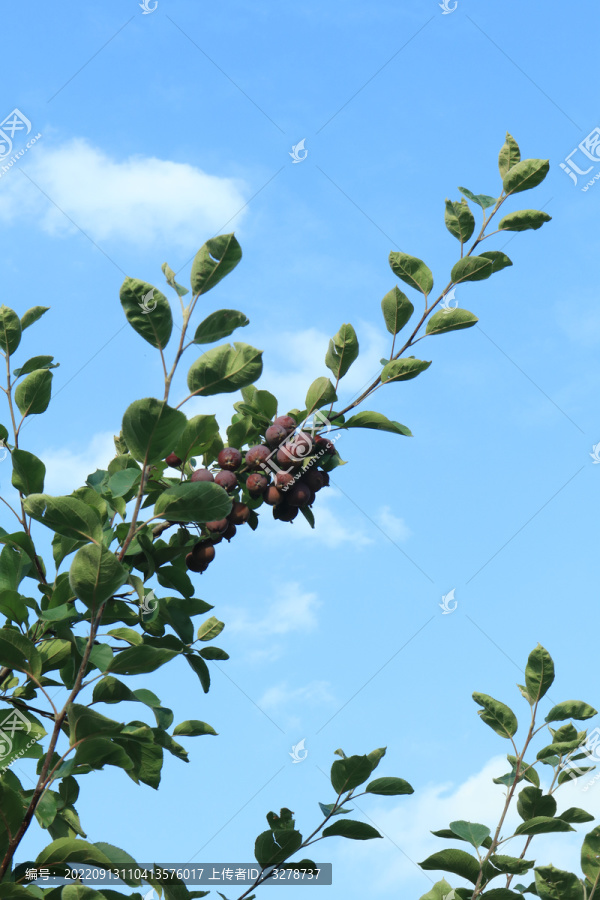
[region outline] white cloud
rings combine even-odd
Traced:
[[[279,588],[279,594],[268,606],[260,618],[249,614],[246,609],[229,608],[226,613],[227,629],[229,633],[243,633],[247,643],[258,639],[284,635],[298,631],[312,631],[317,625],[316,611],[321,604],[315,593],[303,591],[299,582],[287,583],[285,590]]]
[[[376,517],[376,521],[384,532],[394,541],[405,541],[413,534],[406,524],[403,518],[394,515],[388,506],[384,506],[380,510]]]
[[[65,495],[84,485],[87,477],[97,469],[105,469],[115,454],[113,434],[108,432],[95,434],[84,449],[77,453],[65,448],[61,449],[47,449],[43,455],[43,460],[46,466],[45,492],[52,495]]]
[[[296,706],[300,703],[315,705],[334,702],[335,698],[331,692],[329,682],[323,681],[314,681],[304,686],[294,688],[289,686],[289,682],[285,681],[269,688],[258,701],[258,705],[263,709],[277,710]]]
[[[187,248],[220,228],[245,205],[245,186],[240,180],[212,175],[193,165],[139,155],[120,160],[82,139],[74,139],[56,147],[45,147],[40,143],[27,158],[26,171],[35,184],[18,172],[3,180],[3,189],[0,201],[0,219],[9,222],[22,217],[36,223],[47,233],[57,235],[75,233],[75,229],[63,212],[95,241],[118,239],[141,245],[158,240],[176,243]]]

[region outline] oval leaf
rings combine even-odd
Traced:
[[[186,720],[175,727],[173,734],[175,736],[199,736],[207,734],[217,735],[217,732],[207,723],[197,720]]]
[[[477,823],[473,823],[462,820],[451,822],[449,826],[452,832],[465,841],[471,844],[476,848],[482,845],[486,838],[490,837],[491,831],[487,826]]]
[[[470,256],[460,259],[453,267],[451,273],[452,282],[457,283],[464,281],[475,281],[487,279],[493,273],[493,265],[491,260],[483,256]]]
[[[479,862],[475,858],[465,851],[458,849],[446,849],[435,853],[419,864],[424,870],[440,870],[450,872],[466,879],[474,884],[477,882],[480,870]]]
[[[408,298],[398,287],[395,287],[385,295],[381,303],[382,310],[387,330],[394,335],[400,332],[410,319],[414,311],[414,307]]]
[[[552,684],[555,676],[553,660],[547,650],[546,651],[539,643],[529,656],[525,672],[526,689],[529,696],[533,702],[537,701],[545,695]]]
[[[11,354],[15,352],[19,345],[21,339],[22,327],[21,322],[17,314],[9,307],[2,305],[0,308],[0,348],[6,354]]]
[[[551,221],[552,217],[541,211],[528,209],[515,212],[503,217],[498,225],[498,229],[517,232],[529,230],[537,230],[546,222]]]
[[[406,283],[420,291],[426,296],[430,293],[433,287],[433,276],[431,271],[425,263],[420,259],[401,252],[392,251],[389,256],[389,262],[393,272],[399,278]]]
[[[159,349],[165,349],[171,336],[173,321],[170,306],[166,296],[158,289],[149,283],[138,279],[126,277],[120,289],[120,301],[129,322],[135,331],[152,346]]]
[[[535,159],[527,159],[519,162],[511,167],[503,179],[503,187],[507,195],[516,193],[531,189],[541,183],[545,178],[549,170],[549,160]]]
[[[43,493],[45,475],[46,469],[44,464],[37,456],[24,450],[18,449],[14,449],[11,454],[13,468],[12,477],[12,485],[25,496],[34,493],[38,494]]]
[[[339,836],[355,840],[367,840],[377,838],[382,838],[381,834],[369,824],[354,820],[345,819],[341,819],[324,829],[322,833],[323,837],[335,836]]]
[[[159,515],[168,520],[175,521],[201,523],[209,522],[224,518],[231,511],[232,500],[224,489],[215,483],[205,482],[187,482],[165,489],[156,502],[154,510],[155,515]]]
[[[498,163],[500,174],[503,179],[511,168],[520,161],[520,151],[517,143],[510,133],[507,132],[505,142],[502,147],[499,154]]]
[[[149,463],[163,459],[172,451],[187,423],[187,419],[181,411],[173,409],[164,402],[153,398],[147,398],[133,402],[124,413],[122,424],[122,432],[128,448],[133,457],[141,462]]]
[[[396,421],[387,419],[383,414],[376,412],[366,411],[362,411],[345,422],[343,428],[350,428],[357,427],[385,431],[405,436],[412,436],[412,432],[407,427]]]
[[[238,328],[248,326],[249,320],[244,313],[235,310],[227,309],[223,309],[214,312],[201,322],[196,330],[193,342],[198,344],[211,343],[229,336]]]
[[[145,645],[141,645],[127,648],[116,655],[108,670],[113,673],[124,675],[133,675],[149,673],[154,671],[177,655],[179,651]]]
[[[465,199],[456,202],[445,199],[445,223],[447,228],[451,234],[463,243],[469,240],[473,233],[475,226],[475,219]]]
[[[346,374],[352,364],[359,355],[359,343],[354,329],[351,324],[343,324],[339,330],[330,341],[325,360],[326,365],[338,380]]]
[[[552,707],[545,719],[545,722],[561,721],[566,719],[585,720],[590,718],[597,714],[597,711],[591,706],[581,701],[570,700],[558,704]]]
[[[45,525],[53,531],[66,537],[100,543],[102,539],[102,525],[99,514],[96,509],[75,498],[67,497],[53,497],[43,494],[30,494],[24,502],[25,513]]]
[[[507,255],[500,251],[487,251],[479,254],[480,257],[491,260],[492,262],[492,274],[493,274],[502,269],[514,265]]]
[[[518,727],[518,723],[515,715],[508,706],[487,695],[476,692],[471,695],[476,703],[484,708],[478,712],[483,721],[491,727],[496,733],[505,738],[511,738],[516,732]]]
[[[69,571],[69,583],[76,596],[87,606],[96,610],[118,590],[128,580],[129,572],[127,568],[121,564],[114,554],[103,545],[90,544],[82,548],[76,553]]]
[[[424,361],[412,358],[401,358],[387,363],[384,367],[381,376],[382,383],[394,381],[405,381],[416,377],[431,365],[431,361]]]
[[[333,787],[337,794],[345,793],[360,785],[365,782],[371,773],[372,769],[370,760],[365,756],[354,755],[334,762],[331,768],[331,782]]]
[[[21,329],[24,330],[44,315],[44,313],[50,309],[49,307],[35,306],[26,311],[24,315],[21,318]]]
[[[531,818],[527,821],[520,824],[515,830],[514,835],[534,835],[546,833],[565,832],[574,831],[570,824],[560,819],[546,816],[539,816]]]
[[[414,790],[410,784],[403,779],[395,777],[382,777],[370,782],[365,789],[368,793],[383,795],[401,795],[414,793]]]
[[[309,388],[306,397],[306,410],[308,415],[316,409],[319,409],[328,404],[337,401],[337,395],[331,380],[324,376],[315,380]]]
[[[461,308],[455,308],[451,309],[440,309],[429,319],[426,329],[426,334],[441,334],[452,331],[472,327],[478,322],[478,318],[470,312]]]
[[[251,384],[259,378],[262,372],[262,352],[247,344],[237,342],[232,345],[227,344],[221,345],[206,352],[190,368],[187,381],[190,392],[204,396],[233,392]]]
[[[233,233],[211,238],[203,245],[194,258],[191,273],[191,285],[193,294],[203,294],[209,291],[237,266],[242,256],[242,250]]]
[[[50,403],[53,374],[46,369],[32,371],[16,388],[14,395],[15,401],[23,417],[34,414],[42,414],[47,408]]]

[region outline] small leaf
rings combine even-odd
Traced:
[[[96,509],[78,499],[70,497],[53,497],[43,494],[30,494],[24,502],[25,513],[45,525],[53,531],[66,537],[78,540],[85,540],[99,543],[102,539],[102,525],[100,517]]]
[[[570,824],[558,818],[543,816],[536,816],[520,824],[515,830],[514,835],[535,835],[539,834],[550,833],[574,831]]]
[[[386,327],[389,332],[394,335],[400,332],[410,319],[414,311],[414,307],[408,298],[398,287],[395,287],[385,295],[381,302],[382,310]]]
[[[347,372],[352,364],[359,355],[359,343],[354,329],[351,324],[343,324],[338,331],[330,341],[327,353],[325,359],[326,366],[330,369],[337,380],[341,379]]]
[[[344,428],[365,428],[384,431],[405,436],[412,436],[412,432],[405,426],[398,422],[389,419],[380,413],[365,410],[358,413],[344,423]]]
[[[491,832],[489,828],[481,824],[458,820],[460,821],[451,822],[449,826],[452,832],[477,848],[482,845],[486,838],[490,836]]]
[[[451,234],[463,243],[469,240],[473,233],[475,226],[475,220],[466,200],[464,199],[455,202],[445,199],[445,223],[447,228]]]
[[[440,870],[450,872],[466,879],[475,885],[479,876],[480,868],[479,862],[475,858],[465,851],[458,849],[446,849],[435,853],[419,864],[424,870]]]
[[[458,188],[463,195],[478,205],[484,210],[489,207],[493,206],[497,202],[497,198],[492,197],[489,195],[480,194],[476,195],[465,187],[460,187]]]
[[[546,222],[551,221],[552,217],[541,211],[528,209],[518,211],[507,215],[503,217],[498,225],[498,229],[502,230],[518,232],[529,230],[537,230]]]
[[[365,756],[354,755],[334,762],[331,768],[331,782],[334,789],[338,795],[351,790],[365,782],[371,773],[372,769],[370,760]]]
[[[504,178],[510,169],[520,161],[520,151],[517,143],[510,133],[507,131],[505,142],[502,147],[499,154],[498,164],[501,178]]]
[[[310,415],[315,409],[319,409],[326,405],[337,401],[337,396],[334,386],[330,380],[324,376],[316,379],[310,386],[306,396],[306,403],[307,415]]]
[[[553,660],[547,650],[546,651],[539,643],[529,656],[527,665],[525,671],[525,677],[527,693],[535,702],[541,699],[547,692],[554,680],[555,676]]]
[[[2,305],[0,308],[0,349],[6,354],[13,354],[19,346],[22,332],[22,326],[18,315],[9,307]]]
[[[458,261],[453,267],[451,273],[452,282],[457,283],[465,281],[473,281],[484,280],[491,276],[493,269],[492,261],[486,257],[480,256],[467,256]]]
[[[516,193],[528,190],[540,184],[545,178],[549,170],[549,160],[535,159],[527,159],[519,162],[512,166],[503,179],[503,187],[507,195]]]
[[[431,361],[425,361],[416,359],[409,357],[405,357],[387,363],[382,370],[381,379],[382,383],[394,381],[405,381],[417,377],[421,372],[426,370],[431,365]]]
[[[21,318],[21,328],[23,331],[44,315],[44,313],[50,309],[49,307],[35,306],[26,311],[24,315]]]
[[[574,807],[570,807],[559,815],[559,817],[562,821],[574,824],[580,824],[589,822],[594,820],[596,817],[580,808]]]
[[[16,404],[23,417],[44,413],[50,403],[53,374],[48,369],[34,370],[22,381],[17,385],[14,394]]]
[[[377,838],[382,838],[381,834],[369,824],[354,820],[342,819],[325,828],[322,833],[323,837],[335,836],[339,836],[355,840],[367,840]]]
[[[433,287],[433,276],[431,271],[424,262],[420,259],[401,252],[392,251],[389,256],[389,263],[395,275],[403,281],[424,294],[426,296],[430,293]]]
[[[500,251],[487,251],[479,254],[479,256],[492,261],[492,274],[505,268],[514,265],[507,255]]]
[[[123,415],[122,432],[130,452],[134,458],[141,462],[151,463],[165,458],[173,449],[187,423],[187,419],[183,413],[168,406],[165,402],[152,398],[146,398],[132,402]]]
[[[211,343],[229,336],[238,328],[248,326],[249,320],[245,314],[236,310],[226,309],[222,309],[212,313],[205,319],[200,324],[196,330],[193,342],[197,344]]]
[[[326,817],[331,816],[335,816],[349,813],[353,811],[352,809],[347,809],[340,807],[334,813],[333,811],[336,804],[324,804],[319,802],[320,809]]]
[[[117,653],[109,668],[110,672],[123,675],[134,675],[152,672],[179,654],[174,650],[146,645],[141,645],[128,648]]]
[[[167,346],[172,332],[173,321],[169,302],[163,293],[152,285],[142,280],[126,277],[120,289],[120,301],[128,321],[136,332],[153,347],[163,349]]]
[[[592,706],[580,701],[569,700],[553,706],[545,718],[545,722],[549,723],[555,721],[560,721],[568,719],[585,720],[590,718],[598,713]]]
[[[468,328],[474,326],[479,320],[473,313],[461,308],[455,308],[451,309],[440,309],[429,319],[426,329],[426,334],[441,334],[452,331]]]
[[[30,358],[23,366],[15,369],[13,373],[15,377],[20,377],[24,375],[29,374],[35,370],[52,369],[59,367],[59,363],[53,363],[54,356],[43,355]]]
[[[79,549],[74,558],[69,571],[69,583],[76,596],[88,607],[98,611],[102,603],[109,599],[127,580],[129,576],[129,570],[121,564],[114,554],[104,546],[91,544]]]
[[[233,392],[251,384],[259,378],[262,372],[262,351],[244,343],[237,342],[232,345],[226,344],[213,348],[202,355],[189,369],[187,382],[191,393],[205,396]]]
[[[223,631],[225,624],[213,616],[208,619],[199,627],[197,636],[200,641],[208,641],[212,640],[216,637]]]
[[[472,696],[476,703],[484,708],[478,711],[478,713],[484,722],[490,726],[496,733],[505,738],[511,738],[516,732],[518,727],[518,723],[515,715],[509,707],[486,694],[474,692]]]
[[[175,273],[166,262],[162,264],[161,268],[169,285],[175,289],[179,297],[182,297],[189,293],[188,289],[178,284],[175,279]]]
[[[382,777],[370,782],[364,790],[368,793],[390,796],[397,795],[411,794],[415,792],[410,784],[403,779],[395,777]]]
[[[25,496],[34,493],[39,494],[43,492],[46,469],[44,463],[35,455],[27,451],[15,448],[11,454],[13,468],[12,477],[12,485]]]
[[[242,256],[242,250],[233,233],[211,238],[200,248],[193,261],[191,273],[191,287],[194,295],[206,293],[214,287],[237,266]]]
[[[199,736],[207,734],[213,735],[217,735],[217,732],[207,723],[197,720],[186,720],[175,727],[173,734],[175,736]]]
[[[173,486],[163,491],[156,502],[154,509],[155,515],[174,521],[201,523],[210,522],[223,518],[230,513],[232,505],[232,499],[223,488],[216,484],[208,482],[185,482]]]

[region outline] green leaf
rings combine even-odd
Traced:
[[[456,330],[472,327],[478,322],[478,318],[470,312],[461,308],[455,308],[451,309],[440,309],[429,319],[426,329],[426,334],[440,334]]]
[[[575,874],[560,870],[552,866],[540,866],[535,869],[535,886],[537,894],[542,900],[583,900],[584,894],[582,884]]]
[[[394,335],[400,332],[410,319],[414,311],[414,306],[406,295],[396,286],[385,295],[381,302],[382,311],[386,327],[389,332]]]
[[[129,675],[145,674],[154,671],[178,655],[178,651],[146,645],[141,645],[128,648],[118,653],[111,664],[108,671],[116,674]]]
[[[529,656],[525,672],[525,679],[527,692],[530,698],[535,702],[542,698],[547,692],[554,680],[555,676],[553,660],[547,650],[546,651],[539,643]]]
[[[334,387],[329,378],[323,376],[315,380],[309,387],[306,397],[307,416],[316,409],[319,409],[328,404],[337,401],[337,395]]]
[[[389,263],[395,275],[407,284],[421,292],[426,296],[430,293],[433,287],[433,276],[431,271],[424,262],[420,259],[401,252],[392,251],[389,256]]]
[[[405,426],[398,422],[388,419],[381,413],[369,411],[361,411],[352,417],[344,423],[344,428],[365,428],[384,431],[405,436],[412,436],[412,432]]]
[[[501,178],[504,179],[509,170],[520,161],[520,152],[518,144],[509,132],[507,132],[505,142],[502,147],[499,154],[498,164]]]
[[[530,861],[520,858],[516,858],[504,855],[492,855],[489,860],[494,869],[503,874],[510,874],[523,875],[535,865],[535,861]]]
[[[381,375],[382,384],[393,381],[405,381],[417,377],[421,372],[426,370],[431,365],[431,361],[424,361],[408,357],[394,360],[386,364],[383,369]]]
[[[493,269],[492,261],[486,257],[482,256],[467,256],[458,261],[453,267],[451,273],[451,278],[452,282],[457,283],[464,281],[473,281],[484,280],[491,276]]]
[[[584,839],[581,854],[581,868],[583,872],[593,884],[600,874],[600,826],[596,826],[593,830],[588,833]]]
[[[25,313],[21,318],[21,329],[24,330],[40,318],[44,313],[50,309],[49,307],[35,306],[25,312]]]
[[[490,726],[496,733],[505,738],[511,738],[516,732],[518,727],[518,723],[515,715],[509,707],[486,694],[475,692],[472,695],[475,702],[484,708],[478,711],[478,713],[484,722]]]
[[[451,234],[463,243],[469,240],[473,233],[475,226],[475,220],[466,200],[464,199],[455,202],[445,199],[445,223],[447,228]]]
[[[35,810],[35,817],[42,828],[46,829],[51,825],[55,818],[57,813],[57,803],[55,795],[50,791],[46,791],[41,797]]]
[[[210,673],[207,665],[205,661],[197,655],[185,654],[185,659],[198,677],[204,692],[207,693],[210,687]]]
[[[15,630],[4,627],[0,631],[0,665],[16,669],[31,674],[37,678],[42,674],[42,661],[39,653],[32,642]]]
[[[138,483],[141,477],[141,469],[130,467],[114,473],[108,480],[107,487],[113,498],[124,496]]]
[[[570,824],[563,821],[559,818],[544,816],[536,816],[520,824],[515,830],[514,835],[534,835],[548,833],[575,831]]]
[[[476,195],[465,187],[459,187],[459,190],[462,194],[473,202],[480,206],[483,210],[494,205],[497,201],[497,199],[489,195],[480,194]]]
[[[504,268],[512,266],[513,264],[509,257],[501,251],[487,251],[479,254],[480,258],[484,258],[492,261],[492,275]]]
[[[171,487],[163,491],[155,504],[154,513],[172,521],[203,523],[218,520],[228,515],[232,506],[232,499],[223,488],[212,482],[186,482]]]
[[[513,165],[503,178],[503,188],[507,195],[516,193],[528,190],[540,184],[545,178],[549,170],[549,160],[535,159],[525,159]]]
[[[341,379],[347,372],[352,364],[359,355],[359,343],[354,329],[351,324],[343,324],[335,335],[329,342],[328,350],[326,354],[325,361],[326,366],[331,370],[336,380]]]
[[[39,494],[43,492],[46,469],[44,463],[35,455],[27,451],[15,448],[11,454],[13,468],[12,477],[12,485],[19,491],[26,496],[33,493]]]
[[[173,409],[164,402],[153,398],[146,398],[132,402],[123,415],[122,429],[123,435],[132,456],[139,461],[149,463],[163,459],[172,451],[187,423],[187,419],[181,411]]]
[[[555,815],[557,806],[556,801],[552,795],[545,794],[539,789],[533,786],[527,786],[520,791],[517,804],[517,811],[523,820],[527,821],[540,816],[547,817],[552,817]]]
[[[451,822],[449,826],[452,832],[476,848],[482,845],[486,838],[490,836],[491,832],[489,828],[481,824],[468,822],[460,819],[459,821]]]
[[[9,622],[13,622],[20,625],[28,622],[28,611],[27,607],[16,590],[3,589],[0,595],[0,612]]]
[[[529,209],[511,213],[502,218],[497,229],[502,230],[518,232],[529,230],[537,230],[546,222],[551,221],[552,217],[541,211]]]
[[[553,706],[545,718],[545,722],[548,723],[555,721],[560,721],[568,719],[585,720],[590,718],[598,713],[592,706],[580,701],[568,700]]]
[[[13,354],[19,346],[21,338],[22,328],[20,320],[17,314],[9,307],[2,305],[0,308],[0,349],[6,354]]]
[[[105,737],[112,737],[117,735],[125,728],[122,724],[100,714],[84,705],[76,704],[69,704],[68,711],[69,737],[71,746],[78,742],[88,738]]]
[[[336,761],[332,764],[331,771],[331,782],[334,789],[338,795],[351,790],[365,782],[371,773],[372,769],[370,760],[365,756],[355,755]]]
[[[53,363],[54,356],[38,356],[30,358],[23,366],[15,369],[13,373],[15,377],[20,377],[36,370],[51,369],[59,367],[59,363]]]
[[[185,461],[204,452],[206,448],[210,445],[219,431],[219,426],[214,415],[198,415],[188,421],[179,439],[175,445],[174,451],[179,458]]]
[[[375,838],[382,838],[382,835],[373,827],[369,824],[354,820],[345,819],[341,819],[326,827],[322,833],[323,837],[339,836],[355,840],[367,840]]]
[[[175,273],[166,262],[162,264],[161,268],[169,285],[175,289],[179,297],[182,297],[189,293],[188,289],[177,283],[175,279]]]
[[[383,777],[374,780],[368,783],[365,791],[369,793],[388,796],[410,794],[414,793],[414,790],[410,784],[403,779],[395,777]]]
[[[351,813],[352,809],[346,809],[341,807],[334,811],[335,803],[329,804],[324,804],[319,801],[319,806],[323,814],[327,817],[331,816],[331,817],[339,815]]]
[[[559,817],[562,821],[574,824],[580,824],[589,822],[594,820],[596,817],[580,808],[574,807],[570,807],[559,815]]]
[[[25,513],[45,525],[53,531],[66,537],[98,543],[102,542],[102,525],[100,517],[96,509],[78,499],[69,497],[53,497],[43,494],[30,494],[24,501]]]
[[[103,545],[89,544],[77,551],[69,571],[69,583],[76,596],[88,607],[98,611],[102,603],[109,599],[127,580],[129,576],[129,570],[119,562],[115,555]]]
[[[163,349],[167,346],[172,332],[173,321],[169,302],[163,293],[152,285],[142,280],[126,277],[120,289],[120,300],[128,321],[135,331],[154,348]]]
[[[201,625],[198,630],[198,639],[204,642],[212,640],[216,637],[223,631],[225,624],[213,616],[212,616]]]
[[[57,865],[63,863],[87,863],[105,868],[110,868],[110,859],[93,844],[79,839],[69,838],[59,838],[43,849],[35,861],[37,867]]]
[[[294,829],[276,829],[263,832],[255,841],[255,856],[260,866],[264,868],[281,863],[298,850],[302,843],[302,835]]]
[[[450,884],[444,879],[434,884],[430,891],[421,896],[420,900],[446,900],[447,896],[452,894],[452,889]]]
[[[480,868],[479,863],[475,858],[465,851],[458,849],[446,849],[435,853],[419,864],[424,870],[440,870],[450,872],[466,879],[474,884],[476,883],[479,875]]]
[[[48,369],[33,371],[21,382],[17,386],[14,393],[15,401],[23,417],[30,415],[43,413],[48,407],[51,397],[52,380],[53,375]]]
[[[217,735],[217,732],[207,723],[197,720],[186,720],[175,727],[173,734],[175,736],[199,736],[207,734],[213,735]]]
[[[208,240],[197,253],[192,264],[191,277],[191,285],[193,294],[203,294],[209,291],[237,266],[242,256],[242,249],[233,234],[226,234]]]
[[[232,345],[224,344],[205,352],[190,368],[187,381],[190,391],[194,394],[209,396],[221,393],[228,393],[236,391],[251,384],[259,378],[262,372],[262,352],[247,344],[237,342]]]
[[[229,336],[238,328],[248,326],[249,320],[245,314],[236,310],[228,309],[222,309],[212,313],[205,319],[200,324],[196,330],[193,342],[197,344],[211,343]]]

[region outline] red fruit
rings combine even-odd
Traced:
[[[276,454],[276,460],[277,464],[286,470],[297,468],[302,465],[302,457],[299,458],[294,454],[293,445],[288,443],[280,447]]]
[[[317,436],[314,441],[315,447],[315,452],[319,452],[324,451],[324,455],[331,455],[336,453],[336,449],[333,443],[329,440],[321,436]]]
[[[275,483],[278,488],[284,489],[288,488],[295,483],[294,476],[289,473],[285,472],[278,472],[275,477]]]
[[[291,443],[292,451],[295,457],[302,459],[310,455],[314,452],[314,442],[310,435],[306,433],[297,434]]]
[[[248,468],[254,469],[258,469],[261,463],[266,463],[271,456],[271,452],[270,448],[264,445],[257,445],[252,447],[246,452],[245,463]]]
[[[215,557],[215,549],[211,542],[205,541],[194,544],[192,551],[192,557],[200,563],[208,565]]]
[[[233,536],[235,536],[237,530],[235,525],[230,522],[227,528],[223,533],[222,537],[230,542]]]
[[[213,474],[209,470],[205,468],[201,468],[194,471],[191,476],[190,481],[193,482],[212,482],[215,480]]]
[[[208,566],[208,563],[204,563],[196,558],[193,552],[191,552],[186,555],[186,565],[189,570],[196,572],[204,572]]]
[[[239,502],[234,502],[228,518],[228,522],[237,525],[245,524],[250,516],[250,509],[246,504]]]
[[[314,493],[308,485],[300,482],[290,489],[287,495],[287,502],[290,506],[303,507],[309,505],[314,499]]]
[[[238,449],[231,447],[225,448],[219,452],[217,459],[218,465],[223,469],[233,471],[240,467],[242,460],[242,454]]]
[[[253,473],[248,476],[246,483],[247,489],[251,496],[256,497],[260,496],[264,492],[268,485],[268,479],[265,475],[258,473]]]
[[[263,495],[264,500],[267,504],[271,506],[275,506],[282,502],[284,495],[281,490],[274,486],[268,486]]]
[[[238,484],[237,478],[233,472],[225,469],[219,472],[215,477],[215,483],[219,485],[228,491],[230,491],[236,488]]]
[[[297,423],[294,418],[288,415],[283,415],[285,416],[280,416],[274,419],[273,425],[280,425],[284,428],[290,433],[297,427]]]
[[[298,507],[290,507],[286,504],[282,504],[273,508],[273,515],[275,519],[287,522],[292,522],[298,514]]]
[[[268,427],[265,433],[265,438],[268,445],[273,448],[279,445],[289,434],[289,430],[282,425],[277,423],[275,423]]]
[[[220,520],[215,520],[206,523],[206,527],[209,532],[215,532],[221,534],[226,530],[229,523],[227,518],[224,518]]]
[[[165,462],[171,467],[176,468],[182,466],[182,461],[173,451],[165,458]]]

